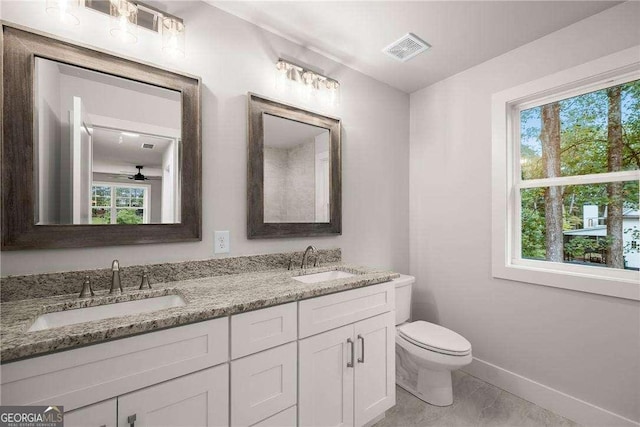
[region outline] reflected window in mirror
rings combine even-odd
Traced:
[[[43,58],[35,57],[35,154],[35,225],[83,224],[161,224],[180,223],[181,131],[182,109],[180,92]]]
[[[329,129],[263,113],[264,137],[264,223],[328,223],[330,219],[330,174]]]
[[[91,224],[146,224],[150,223],[150,186],[130,184],[129,185],[93,182],[92,192]]]

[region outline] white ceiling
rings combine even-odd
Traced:
[[[312,140],[323,133],[329,133],[327,129],[303,123],[274,116],[267,114],[263,114],[264,126],[264,145],[273,148],[286,149]]]
[[[228,1],[206,0],[208,3],[337,61],[405,92],[410,93],[434,83],[620,3],[616,1],[418,1],[411,2],[393,1]],[[433,46],[428,51],[404,63],[398,62],[380,51],[408,32],[414,33]]]
[[[94,127],[92,132],[94,172],[107,173],[118,173],[133,174],[137,173],[136,165],[144,166],[142,173],[146,175],[161,175],[163,154],[171,142],[171,139],[141,134],[137,137],[124,135],[120,131],[102,128]],[[153,149],[144,149],[140,146],[144,143],[154,144]]]

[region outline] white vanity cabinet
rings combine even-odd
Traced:
[[[136,415],[135,427],[163,425],[216,426],[228,426],[229,319],[225,317],[38,357],[1,365],[1,404],[6,405],[63,405],[65,412],[65,426],[131,426],[126,422],[129,415]],[[177,420],[185,420],[183,425]]]
[[[362,426],[380,416],[388,409],[395,405],[395,321],[394,304],[394,294],[393,285],[384,284],[300,302],[300,325],[307,323],[311,332],[319,329],[318,325],[327,324],[327,328],[335,326],[337,319],[342,319],[342,323],[359,319],[366,318],[304,339],[299,341],[299,426]],[[371,317],[367,317],[376,312],[381,313]],[[303,303],[308,303],[308,307],[303,307]],[[302,316],[312,317],[303,320]],[[347,306],[350,310],[341,310]]]
[[[0,404],[5,405],[59,405],[65,408],[65,425],[71,427],[219,426],[268,427],[362,426],[374,420],[395,404],[395,348],[394,284],[388,282],[360,288],[116,340],[4,364],[0,368]]]
[[[395,286],[389,282],[231,316],[231,359],[231,377],[231,425],[261,427],[298,425],[302,427],[329,426],[362,426],[378,417],[395,404]]]

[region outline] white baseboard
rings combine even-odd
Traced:
[[[585,426],[611,427],[615,426],[632,427],[639,427],[640,423],[624,417],[569,395],[487,362],[474,357],[473,362],[462,370],[482,380],[555,413]]]

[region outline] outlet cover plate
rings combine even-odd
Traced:
[[[230,253],[230,231],[215,231],[214,236],[214,254]]]

